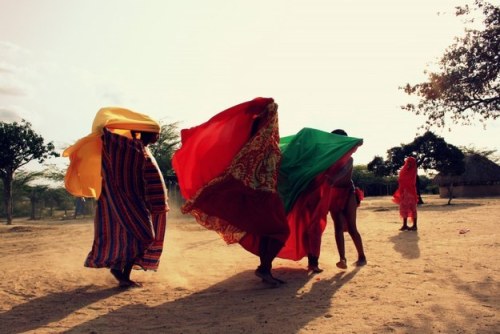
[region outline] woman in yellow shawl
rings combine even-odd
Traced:
[[[159,124],[147,116],[123,108],[102,108],[97,114],[93,124],[92,133],[64,151],[63,155],[70,157],[70,165],[66,174],[65,183],[67,190],[75,196],[84,197],[92,197],[97,199],[97,208],[94,221],[94,242],[85,262],[85,266],[97,268],[107,267],[123,288],[139,285],[130,279],[130,274],[133,267],[149,270],[157,270],[161,256],[166,225],[168,208],[166,190],[163,179],[155,160],[147,147],[158,139],[160,128]]]

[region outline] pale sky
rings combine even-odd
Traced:
[[[285,137],[307,126],[328,131],[342,127],[350,136],[364,138],[364,145],[354,154],[355,164],[367,164],[376,154],[385,157],[387,149],[413,140],[425,120],[401,109],[400,105],[414,101],[397,87],[423,81],[425,66],[436,62],[456,36],[463,36],[464,23],[454,15],[454,7],[470,1],[432,0],[407,1],[300,0],[197,0],[0,0],[0,121],[27,119],[44,138],[62,149],[90,132],[92,121],[99,108],[106,106],[119,106],[147,114],[166,123],[179,122],[182,129],[198,125],[224,109],[259,96],[273,97],[279,106],[280,134]],[[472,126],[453,126],[452,131],[432,129],[450,144],[500,150],[499,122],[487,122],[486,131],[479,122]]]

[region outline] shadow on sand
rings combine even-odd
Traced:
[[[147,333],[242,333],[270,332],[271,328],[281,328],[283,333],[297,333],[313,320],[320,317],[332,318],[331,309],[332,298],[339,289],[356,275],[360,268],[347,272],[340,272],[329,278],[308,275],[304,270],[281,268],[275,270],[275,275],[288,282],[279,288],[271,289],[256,279],[252,271],[245,271],[229,278],[206,289],[178,299],[153,307],[141,304],[128,305],[70,329],[65,333],[108,333],[112,332]],[[158,291],[167,295],[170,291]]]
[[[74,312],[93,303],[124,291],[123,289],[115,288],[111,288],[96,290],[90,285],[73,290],[59,293],[53,293],[43,297],[37,298],[17,306],[6,312],[0,314],[1,333],[20,333],[39,328],[50,323],[63,319]],[[57,309],[53,305],[58,305]]]
[[[447,200],[440,203],[427,203],[418,206],[418,211],[454,211],[467,209],[482,206],[485,204],[470,202],[458,202],[458,200],[454,200],[449,204],[447,204]]]
[[[390,241],[394,244],[393,248],[405,258],[408,259],[416,259],[420,257],[419,238],[418,231],[401,231],[400,233],[389,238]]]

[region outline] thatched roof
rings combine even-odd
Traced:
[[[452,182],[455,185],[481,185],[500,184],[500,166],[494,162],[479,154],[470,154],[465,156],[464,160],[465,166],[465,172],[459,176],[447,176],[440,173],[436,175],[433,181],[436,184],[440,186],[446,186]]]

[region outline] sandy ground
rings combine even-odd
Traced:
[[[0,225],[0,333],[369,333],[500,333],[500,274],[498,256],[499,244],[500,198],[468,199],[455,199],[450,206],[436,196],[424,196],[425,205],[419,207],[419,232],[401,232],[397,208],[388,197],[365,199],[358,212],[358,225],[363,237],[368,260],[368,266],[357,268],[351,265],[357,257],[351,241],[346,234],[349,268],[344,271],[337,269],[332,224],[325,231],[320,262],[325,271],[312,277],[306,273],[306,258],[298,262],[277,259],[275,263],[275,275],[288,282],[276,290],[268,288],[253,275],[259,259],[236,245],[227,246],[214,232],[204,229],[188,216],[183,216],[174,208],[169,218],[165,251],[158,272],[134,271],[133,278],[143,283],[143,287],[127,290],[119,289],[107,270],[83,268],[83,262],[91,246],[93,231],[92,219],[51,222],[47,221],[32,222],[16,220],[12,226]]]

